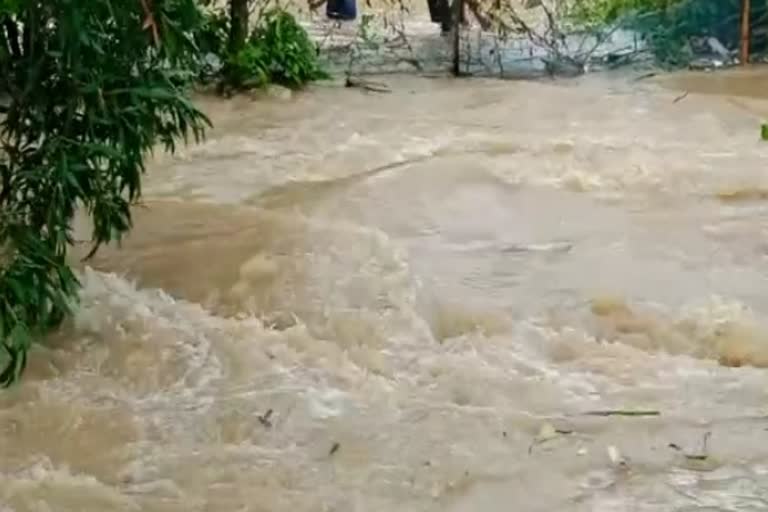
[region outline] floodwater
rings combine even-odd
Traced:
[[[82,270],[82,304],[74,321],[32,354],[30,369],[21,385],[0,395],[0,508],[3,512],[522,511],[531,512],[768,511],[768,144],[759,140],[759,122],[768,115],[764,71],[634,80],[626,76],[594,75],[571,81],[463,81],[388,76],[389,94],[373,94],[326,84],[287,98],[199,99],[216,124],[206,142],[153,162],[134,231],[119,250],[105,249]]]

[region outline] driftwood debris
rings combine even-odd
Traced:
[[[693,461],[705,461],[709,458],[709,454],[708,443],[711,436],[711,432],[707,431],[703,436],[701,449],[699,453],[689,453],[685,452],[681,446],[675,443],[670,443],[668,447],[682,453],[686,460]]]
[[[273,409],[268,409],[265,414],[258,416],[258,420],[263,426],[267,428],[271,428],[273,425],[271,418],[273,413]]]
[[[348,76],[345,81],[345,87],[352,88],[360,88],[366,91],[380,93],[390,93],[391,91],[386,84],[369,81],[354,77]]]
[[[591,416],[609,417],[614,416],[635,417],[639,417],[660,416],[660,412],[655,410],[598,410],[594,411],[589,411],[584,414]]]
[[[647,72],[635,78],[634,81],[641,81],[649,79],[658,76],[659,72]]]
[[[573,429],[562,428],[558,428],[549,423],[544,423],[541,427],[538,433],[534,438],[528,449],[528,455],[532,454],[534,447],[536,446],[557,438],[561,436],[566,436],[574,433]],[[507,432],[504,432],[504,437],[506,437]]]

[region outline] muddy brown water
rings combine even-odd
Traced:
[[[388,76],[391,94],[370,94],[326,84],[286,99],[198,99],[217,125],[205,143],[153,162],[134,231],[120,250],[106,249],[82,269],[82,303],[75,319],[34,354],[22,385],[0,395],[0,508],[3,512],[488,511],[768,511],[768,286],[766,269],[768,249],[768,144],[759,141],[759,124],[768,113],[764,70],[635,81],[625,76],[594,75],[567,82],[460,81]],[[651,416],[595,416],[586,413],[613,409],[658,412]]]

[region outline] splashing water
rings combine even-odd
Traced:
[[[26,380],[0,398],[0,512],[380,511],[552,511],[654,511],[765,510],[768,505],[768,447],[765,415],[768,345],[764,294],[767,216],[763,195],[722,191],[763,190],[767,148],[755,135],[763,101],[742,95],[737,106],[727,96],[728,80],[714,96],[696,95],[696,76],[683,77],[690,96],[675,104],[676,84],[643,83],[606,75],[564,83],[506,82],[389,78],[392,94],[371,96],[326,85],[298,95],[291,102],[199,99],[218,126],[206,143],[154,162],[134,231],[121,250],[106,249],[82,271],[82,304],[74,320],[34,352]]]

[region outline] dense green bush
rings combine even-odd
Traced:
[[[578,0],[569,11],[570,18],[579,24],[595,27],[619,24],[625,27],[639,31],[644,35],[659,63],[675,66],[688,63],[692,57],[691,44],[696,38],[713,36],[729,49],[738,48],[740,33],[741,0]],[[756,29],[766,24],[766,2],[752,1],[752,26]],[[765,34],[759,30],[753,30],[752,47],[757,50],[764,49],[766,45]]]
[[[714,36],[724,44],[732,48],[738,45],[740,4],[740,0],[687,0],[667,9],[654,12],[648,12],[630,20],[630,25],[646,34],[656,57],[660,62],[675,66],[687,64],[691,58],[690,42],[693,37]]]
[[[265,13],[261,21],[252,34],[249,44],[263,52],[265,58],[268,77],[272,82],[291,87],[298,87],[315,80],[327,78],[327,74],[323,71],[318,62],[316,48],[305,31],[292,15],[280,9],[274,9]]]
[[[219,56],[225,54],[228,38],[228,28],[229,24],[227,15],[225,10],[221,8],[209,7],[204,11],[201,22],[194,34],[194,39],[200,55],[213,54]]]
[[[251,44],[247,44],[238,54],[229,57],[225,71],[225,80],[229,86],[240,88],[250,88],[264,86],[271,82],[268,70],[268,61],[263,49]]]
[[[569,5],[568,14],[571,19],[583,25],[606,25],[614,23],[627,15],[644,14],[660,12],[681,3],[681,0],[577,0]]]
[[[235,86],[258,86],[274,83],[293,88],[298,88],[312,81],[328,78],[318,62],[316,49],[305,30],[291,14],[279,8],[274,8],[263,13],[243,50],[228,59],[227,79]]]

